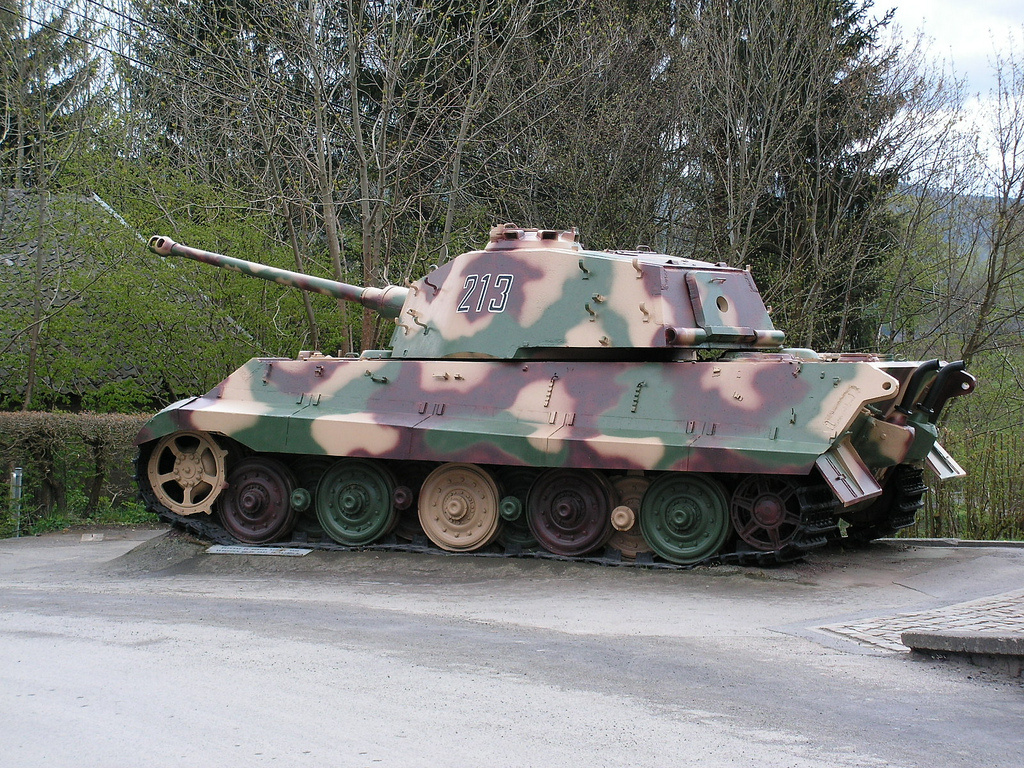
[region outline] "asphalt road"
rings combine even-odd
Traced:
[[[928,609],[1024,589],[1024,550],[901,548],[879,544],[859,552],[822,552],[807,562],[775,570],[718,568],[665,572],[555,562],[389,553],[314,553],[302,558],[213,555],[177,533],[106,531],[103,541],[83,541],[80,531],[0,543],[0,765],[35,766],[500,766],[1020,766],[1024,752],[1024,682],[963,664],[860,644],[819,627]]]

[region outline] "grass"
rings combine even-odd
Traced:
[[[136,502],[125,502],[113,508],[108,501],[102,500],[98,509],[90,514],[80,514],[58,513],[43,517],[27,514],[22,515],[20,530],[21,536],[33,536],[51,532],[65,530],[78,526],[142,526],[155,524],[159,522],[158,516],[146,510],[144,506]],[[10,538],[17,534],[17,521],[10,507],[0,507],[0,538]]]

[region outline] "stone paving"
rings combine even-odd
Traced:
[[[864,619],[846,623],[821,626],[818,629],[866,644],[894,651],[908,651],[900,639],[901,633],[909,630],[931,632],[936,631],[962,633],[966,636],[979,634],[1024,637],[1024,589],[924,612],[898,614],[893,616]]]

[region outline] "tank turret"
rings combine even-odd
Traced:
[[[948,400],[972,392],[976,382],[961,363],[896,361],[880,355],[831,353],[785,348],[748,270],[655,253],[648,249],[597,251],[583,249],[576,232],[503,226],[494,227],[484,249],[464,253],[407,286],[358,287],[193,249],[159,236],[149,242],[154,253],[181,256],[370,307],[396,324],[389,348],[344,358],[306,352],[295,359],[253,358],[204,395],[175,403],[154,416],[139,433],[139,490],[148,507],[174,523],[259,545],[298,534],[305,545],[319,538],[329,546],[360,547],[422,535],[444,550],[472,551],[504,545],[506,553],[545,552],[567,557],[612,552],[608,557],[685,565],[717,559],[754,562],[788,560],[841,535],[865,541],[910,526],[923,502],[925,468],[944,481],[965,472],[938,442],[937,420]]]

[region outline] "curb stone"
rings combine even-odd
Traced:
[[[1020,677],[1024,671],[1024,635],[996,634],[967,634],[951,631],[906,631],[901,634],[901,641],[914,652],[935,655],[947,654],[965,659],[978,666],[990,667],[1006,672],[1015,677]]]

